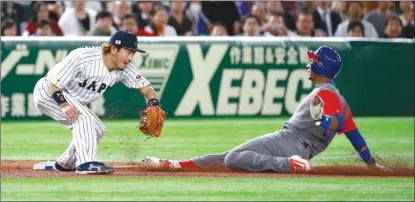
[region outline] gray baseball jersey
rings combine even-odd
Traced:
[[[101,47],[82,47],[69,52],[71,53],[49,71],[45,77],[40,79],[37,83],[34,90],[34,103],[42,113],[56,120],[63,124],[68,128],[72,130],[72,141],[67,149],[57,160],[58,164],[67,169],[72,169],[81,164],[87,162],[96,161],[97,144],[102,138],[104,134],[105,128],[101,121],[86,105],[99,97],[109,88],[115,84],[120,82],[130,88],[138,89],[150,85],[146,78],[142,76],[133,64],[128,64],[124,70],[117,70],[109,71],[104,64]],[[69,122],[59,106],[51,96],[47,89],[48,81],[61,89],[69,104],[80,110],[80,114],[75,121]]]

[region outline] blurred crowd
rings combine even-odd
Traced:
[[[1,36],[109,36],[118,30],[126,30],[140,36],[271,36],[350,37],[407,38],[414,38],[415,34],[414,11],[414,1],[408,1],[276,1],[154,1],[150,2],[144,1],[40,1],[34,2],[1,1]]]

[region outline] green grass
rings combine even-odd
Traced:
[[[7,179],[2,187],[2,198],[7,199],[32,200],[112,200],[214,200],[294,200],[386,200],[406,200],[413,199],[413,179],[384,179],[376,178],[366,179],[362,178],[358,179],[348,178],[339,179],[331,178],[327,179],[315,178],[276,178],[272,179],[262,178],[188,178],[119,178],[115,180],[106,178],[61,178],[57,179]],[[24,194],[21,190],[25,190]]]
[[[2,200],[193,200],[414,200],[414,188],[413,179],[387,178],[358,178],[336,179],[310,178],[159,178],[118,178],[114,179],[92,178],[77,179],[69,178],[46,179],[33,178],[29,179],[2,179]],[[280,129],[286,119],[267,119],[251,119],[167,120],[161,138],[153,138],[145,141],[136,127],[136,121],[104,121],[107,131],[99,146],[98,156],[101,161],[138,161],[147,155],[173,159],[185,159],[210,153],[218,153],[228,150],[249,139]],[[57,123],[51,122],[2,122],[1,129],[2,134],[1,149],[2,160],[55,159],[65,150],[71,139],[71,134],[67,129]],[[356,118],[357,123],[373,154],[380,157],[387,163],[402,163],[414,166],[414,118],[384,118]],[[327,150],[312,160],[313,165],[340,164],[361,164],[352,146],[344,136],[337,136]]]

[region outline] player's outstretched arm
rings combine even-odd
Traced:
[[[151,84],[141,88],[137,89],[146,99],[148,101],[148,105],[153,106],[157,106],[159,105],[158,96]],[[158,103],[155,103],[156,102]]]
[[[358,129],[356,129],[349,132],[345,132],[346,137],[347,137],[355,149],[359,154],[361,158],[364,162],[368,164],[372,164],[375,163],[373,158],[371,154],[366,142],[364,138],[361,134]]]
[[[360,158],[369,166],[367,167],[379,169],[385,171],[386,171],[390,170],[376,162],[374,158],[372,156],[369,148],[364,138],[361,134],[357,128],[353,130],[348,132],[345,132],[346,136],[349,140],[355,149],[359,154]]]

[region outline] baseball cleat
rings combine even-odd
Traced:
[[[87,162],[82,164],[77,167],[75,172],[78,174],[109,174],[114,172],[115,170],[115,168],[108,166],[107,167],[104,163],[98,162]]]
[[[297,155],[295,155],[289,158],[290,162],[291,169],[292,173],[303,173],[308,172],[310,171],[312,167],[310,162],[308,160],[304,159]]]
[[[53,170],[67,172],[75,171],[75,169],[68,169],[61,166],[55,161],[45,161],[47,162],[42,162],[34,164],[33,166],[33,170]]]
[[[179,169],[181,168],[180,164],[176,161],[163,160],[155,157],[145,157],[143,161],[142,159],[142,166],[148,170],[170,170]]]

